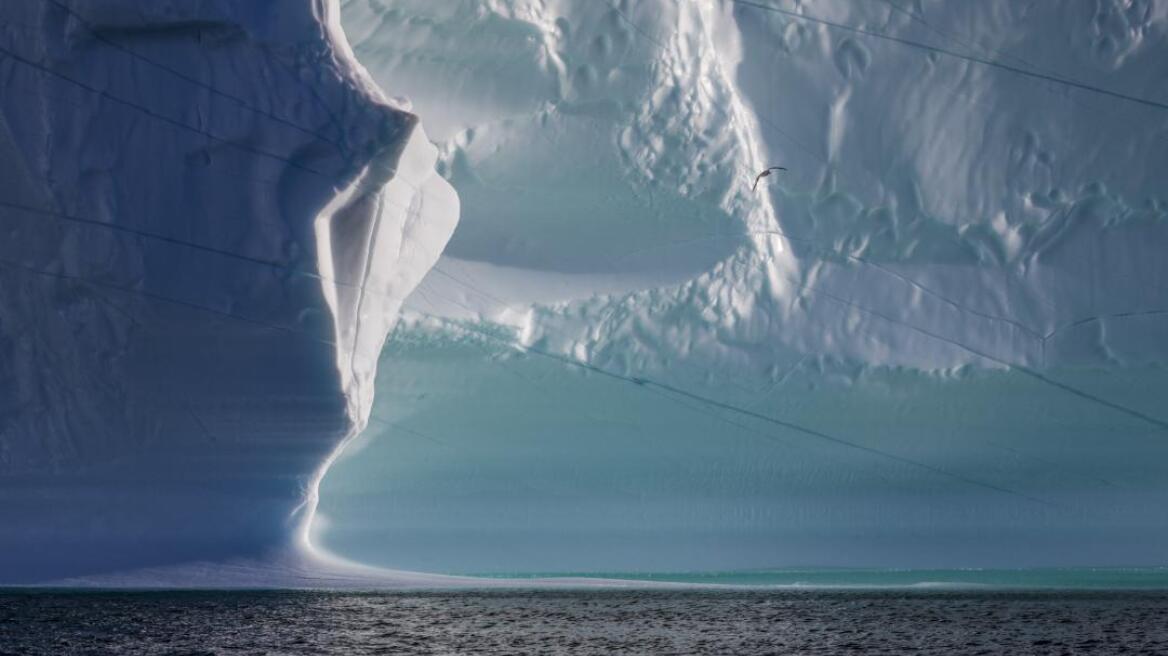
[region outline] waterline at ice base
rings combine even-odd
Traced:
[[[58,0],[0,5],[0,473],[0,583],[167,585],[493,585],[559,573],[707,582],[920,584],[940,570],[978,569],[977,581],[1000,586],[1038,580],[999,572],[1157,572],[1168,560],[1168,79],[1168,6],[1150,2],[667,0],[299,0],[269,4]],[[706,577],[693,573],[824,571],[846,574]]]

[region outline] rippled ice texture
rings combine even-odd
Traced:
[[[681,2],[346,0],[342,18],[356,55],[382,87],[409,98],[440,150],[438,167],[462,199],[460,222],[443,256],[405,303],[405,318],[381,357],[369,426],[322,482],[316,544],[362,563],[443,572],[732,570],[799,566],[1004,567],[1161,564],[1168,549],[1168,419],[1163,400],[1168,384],[1168,199],[1163,67],[1168,51],[1168,4],[1149,2],[847,2]],[[756,172],[773,163],[791,169],[751,188]]]

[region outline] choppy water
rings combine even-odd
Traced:
[[[0,593],[0,654],[559,654],[835,654],[839,653],[1052,654],[1168,653],[1168,594],[1148,592],[981,592],[789,591],[534,591],[361,594],[318,592],[286,592]]]

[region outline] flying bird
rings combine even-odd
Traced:
[[[771,175],[772,172],[780,170],[784,171],[788,170],[784,167],[778,166],[773,166],[775,167],[770,167],[761,172],[755,179],[754,184],[751,190],[757,190],[758,183],[761,179]]]

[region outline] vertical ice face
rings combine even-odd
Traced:
[[[732,251],[736,241],[660,255],[662,238],[681,242],[767,223],[768,208],[754,204],[741,180],[762,161],[750,146],[749,120],[733,89],[728,61],[717,52],[710,9],[702,3],[645,2],[618,13],[603,3],[560,2],[440,3],[410,0],[378,4],[356,0],[341,4],[346,30],[360,60],[378,81],[399,80],[433,137],[443,145],[442,167],[462,198],[466,219],[446,251],[453,257],[530,271],[582,276],[621,274],[653,282],[684,280],[704,270]],[[645,22],[645,35],[630,20]],[[670,38],[672,30],[682,30],[684,38]]]
[[[0,4],[0,425],[0,582],[31,581],[74,574],[200,559],[251,556],[291,544],[312,500],[321,467],[367,417],[377,354],[404,298],[438,256],[457,219],[457,198],[433,170],[436,153],[412,114],[384,98],[347,50],[332,1],[160,3],[131,0],[49,0]]]
[[[1168,346],[1166,218],[1168,103],[1163,84],[1167,9],[1150,2],[851,2],[493,1],[453,3],[348,1],[341,6],[355,52],[374,76],[410,97],[440,143],[441,166],[460,191],[465,213],[448,251],[406,304],[410,316],[386,351],[370,430],[323,483],[321,541],[335,551],[384,565],[450,570],[706,569],[803,564],[921,566],[1161,563],[1168,540],[1164,390]],[[771,163],[792,169],[749,190],[756,170]]]

